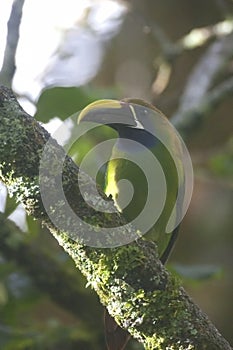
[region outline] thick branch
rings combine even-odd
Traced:
[[[67,251],[90,284],[97,292],[102,303],[107,306],[109,312],[123,328],[127,328],[134,337],[144,344],[146,349],[166,349],[231,350],[230,346],[222,337],[208,319],[190,299],[174,277],[167,272],[158,258],[155,243],[142,240],[117,248],[111,249],[91,248],[71,239],[69,230],[61,231],[53,224],[43,206],[40,195],[39,178],[39,166],[41,154],[49,135],[41,126],[21,109],[14,97],[7,88],[0,88],[0,157],[1,171],[0,178],[24,205],[28,213],[41,220],[43,224],[47,226],[63,248]],[[69,157],[65,158],[63,170],[63,190],[74,212],[82,218],[92,219],[97,225],[95,230],[101,232],[101,227],[119,226],[125,222],[120,216],[101,212],[96,212],[85,204],[79,189],[82,184],[89,183],[90,193],[89,200],[95,203],[95,192],[91,190],[96,185],[88,176],[82,173],[78,183],[78,169]],[[66,222],[71,218],[64,217],[64,203],[54,203],[52,210]],[[53,141],[51,153],[63,155],[65,151]],[[58,159],[53,157],[53,166],[48,167],[48,176],[50,171],[56,179],[56,167]],[[81,237],[86,235],[82,223],[76,229]],[[110,209],[113,203],[104,201],[101,209]],[[128,226],[125,230],[125,235],[133,233],[133,227]],[[73,231],[71,219],[70,227]],[[57,189],[53,187],[55,194]]]

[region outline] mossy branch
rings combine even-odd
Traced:
[[[158,258],[156,247],[154,243],[142,240],[117,248],[93,248],[71,239],[68,231],[60,230],[53,224],[42,203],[39,182],[39,168],[41,155],[45,145],[49,138],[49,134],[34,119],[24,112],[9,89],[0,87],[0,179],[7,185],[8,189],[18,200],[24,204],[26,211],[46,225],[62,247],[73,259],[77,266],[86,277],[90,285],[94,288],[103,304],[107,307],[109,312],[123,328],[125,328],[148,349],[167,349],[230,350],[230,346],[206,317],[187,295],[175,277],[168,273]],[[89,184],[90,201],[95,202],[95,183],[85,174],[80,172],[70,158],[66,156],[63,169],[63,189],[67,199],[74,212],[80,217],[94,220],[97,225],[97,229],[101,232],[101,227],[119,226],[126,223],[120,215],[107,214],[101,211],[96,212],[85,203],[79,189],[82,183]],[[54,141],[51,150],[54,154],[53,166],[48,167],[48,173],[52,171],[56,177],[56,162],[59,154],[64,157],[64,150]],[[69,218],[65,217],[63,211],[63,203],[56,203],[51,210],[68,224]],[[111,208],[112,202],[103,201],[100,205],[103,210]],[[76,229],[81,237],[86,235],[81,224]],[[131,226],[126,226],[125,235],[135,232]],[[55,195],[57,190],[55,185],[53,189]],[[72,219],[70,224],[72,229]]]

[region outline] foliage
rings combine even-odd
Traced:
[[[167,114],[172,116],[176,110],[191,74],[192,70],[213,42],[218,42],[219,38],[212,29],[219,22],[233,15],[228,1],[210,2],[192,1],[188,4],[180,0],[175,5],[162,2],[152,6],[147,2],[141,2],[141,6],[132,2],[132,11],[129,11],[122,28],[109,45],[101,68],[92,81],[82,87],[65,86],[44,87],[35,103],[36,109],[35,119],[47,124],[54,116],[63,120],[80,110],[92,101],[102,98],[120,98],[137,95],[153,101]],[[1,215],[0,296],[0,346],[2,350],[53,349],[102,349],[104,342],[101,314],[102,310],[96,297],[85,285],[83,277],[79,274],[71,261],[61,250],[48,234],[47,230],[30,217],[26,217],[26,232],[22,231],[9,220],[9,216],[14,213],[18,205],[15,200],[7,195],[4,211]],[[172,267],[186,282],[192,292],[193,281],[198,281],[202,285],[200,294],[193,290],[196,299],[212,317],[228,339],[232,336],[231,323],[232,314],[226,303],[230,305],[229,290],[233,283],[231,270],[232,256],[229,246],[233,244],[230,232],[232,228],[232,199],[229,194],[232,184],[232,156],[231,121],[232,101],[226,98],[221,107],[216,109],[209,120],[204,121],[196,134],[191,134],[187,141],[192,156],[197,177],[193,203],[181,230],[181,236],[171,262]],[[79,163],[85,153],[101,140],[109,137],[110,133],[108,129],[98,128],[85,139],[73,144],[69,151],[70,155]],[[198,45],[191,48],[179,45],[190,30],[205,27],[198,31],[198,35],[206,33],[207,37],[206,41],[200,40]],[[231,59],[222,64],[212,86],[231,73]],[[29,251],[33,253],[29,256],[32,269],[26,267],[29,263],[21,257]],[[3,227],[10,224],[10,232],[8,236],[3,236]],[[210,299],[219,301],[211,308],[206,299],[207,293]],[[195,86],[201,86],[201,77],[208,75],[203,69]],[[132,342],[127,349],[139,349],[140,345]],[[219,266],[223,267],[225,273],[221,275]],[[74,300],[74,296],[82,301],[77,304]],[[53,296],[59,293],[60,299]],[[66,284],[61,280],[66,277]],[[69,303],[69,294],[72,299]]]

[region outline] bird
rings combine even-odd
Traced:
[[[165,115],[151,104],[141,99],[128,98],[121,100],[98,100],[85,107],[78,116],[78,123],[87,122],[93,122],[106,125],[115,130],[117,135],[105,172],[105,178],[103,190],[107,196],[112,198],[117,208],[128,222],[136,223],[144,238],[154,241],[157,246],[159,258],[162,264],[166,263],[177,238],[179,227],[178,223],[180,215],[182,201],[177,205],[178,193],[184,183],[184,170],[182,164],[182,143],[176,136]],[[119,327],[111,317],[106,310],[105,315],[105,332],[107,345],[109,350],[124,350],[129,338],[129,333]],[[144,216],[140,217],[141,212]]]

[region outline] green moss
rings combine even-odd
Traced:
[[[28,213],[41,220],[50,230],[59,243],[75,261],[76,265],[87,278],[87,283],[95,289],[103,303],[121,326],[128,329],[136,338],[144,344],[146,349],[203,350],[218,350],[222,348],[215,340],[206,340],[207,336],[203,336],[203,328],[207,334],[213,331],[209,322],[196,306],[192,303],[181,287],[178,280],[174,277],[168,274],[159,261],[156,246],[153,242],[148,242],[142,239],[122,247],[111,249],[102,249],[85,246],[71,239],[69,233],[58,229],[51,221],[41,202],[39,190],[38,175],[40,156],[48,136],[46,131],[18,107],[16,101],[10,101],[6,109],[3,105],[0,94],[0,150],[1,178],[12,192],[16,194],[18,199],[24,203]],[[77,179],[77,168],[70,159],[66,157],[63,180],[64,191],[73,210],[96,227],[97,232],[102,227],[120,226],[126,224],[120,215],[112,215],[96,212],[85,204],[79,191]],[[64,223],[70,222],[63,212],[63,201],[58,201],[49,209]],[[88,177],[82,174],[83,181],[88,183],[90,190],[90,201],[94,203],[96,199],[95,194],[92,190],[93,182]],[[54,158],[53,166],[48,168],[54,176],[58,170],[56,166],[64,152],[59,148],[58,156]],[[134,232],[131,226],[123,226],[118,229],[125,234]],[[110,208],[111,204],[104,200],[99,202],[103,209]],[[85,233],[85,225],[76,228],[82,237]],[[57,146],[54,142],[54,150]]]
[[[186,337],[193,337],[197,331],[193,326],[191,320],[191,315],[186,307],[185,302],[180,302],[179,281],[173,277],[168,285],[166,291],[156,290],[153,292],[147,292],[142,289],[134,290],[130,285],[125,282],[123,278],[116,278],[116,274],[120,275],[118,270],[122,270],[122,262],[126,258],[128,258],[129,252],[137,252],[136,259],[131,258],[131,262],[137,266],[137,264],[143,256],[141,252],[137,250],[137,247],[130,247],[130,250],[126,247],[118,248],[115,258],[104,255],[99,259],[99,263],[92,266],[95,273],[90,276],[92,285],[98,293],[103,304],[107,305],[109,311],[121,326],[127,327],[134,336],[145,343],[146,349],[164,349],[172,343],[178,345],[173,349],[187,349],[183,345],[179,344],[181,338],[179,331],[184,332],[183,323],[186,319],[185,330],[188,333]]]

